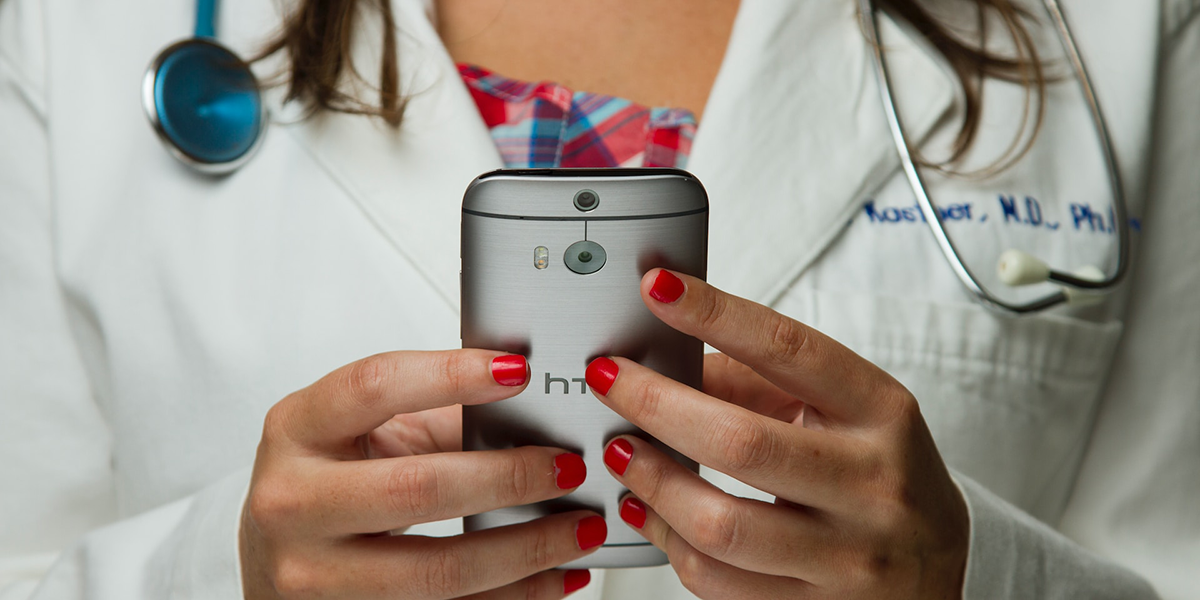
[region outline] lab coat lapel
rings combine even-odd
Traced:
[[[345,191],[347,196],[401,255],[412,263],[455,311],[458,307],[460,212],[462,194],[476,175],[504,166],[489,133],[425,12],[424,3],[408,0],[393,3],[397,22],[402,92],[410,96],[400,131],[392,131],[377,119],[327,112],[284,129],[309,148],[313,157]],[[361,73],[378,73],[379,48],[376,36],[361,35],[354,54]],[[363,89],[361,98],[373,98],[373,90]]]
[[[688,167],[705,185],[711,201],[710,280],[734,294],[769,303],[773,303],[838,236],[865,198],[900,167],[885,120],[867,44],[859,27],[853,1],[819,0],[764,2],[744,0],[721,68],[704,113]],[[898,103],[911,141],[923,140],[950,111],[956,94],[950,78],[914,41],[913,36],[882,17],[881,32],[893,72]]]

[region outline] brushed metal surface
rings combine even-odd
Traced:
[[[602,461],[603,444],[617,434],[631,433],[651,439],[594,398],[584,382],[585,367],[593,358],[605,355],[622,355],[696,388],[701,384],[703,343],[669,328],[652,316],[639,297],[640,278],[649,269],[662,266],[701,277],[706,275],[708,200],[698,180],[683,172],[646,177],[616,170],[606,176],[490,176],[471,185],[464,200],[464,209],[485,207],[495,217],[464,212],[462,226],[462,345],[524,354],[530,362],[532,382],[521,395],[495,404],[464,407],[463,434],[465,450],[496,449],[535,444],[562,447],[582,454],[590,475],[578,490],[558,500],[478,514],[464,520],[468,531],[527,521],[551,513],[585,507],[605,515],[609,525],[608,542],[597,552],[569,566],[581,568],[633,567],[666,563],[666,557],[618,518],[618,500],[627,491],[608,475]],[[584,238],[606,249],[607,261],[600,271],[585,275],[574,273],[562,263],[563,250]],[[594,189],[602,199],[596,210],[583,214],[572,205],[576,191]],[[549,248],[550,263],[547,269],[536,269],[531,258],[537,246]],[[662,448],[694,470],[697,465],[660,444]],[[537,220],[557,216],[586,218],[570,220]]]
[[[465,212],[540,219],[561,218],[592,221],[633,218],[664,214],[703,211],[708,208],[707,196],[697,179],[685,171],[673,169],[607,169],[608,175],[591,175],[602,171],[595,170],[546,169],[535,173],[556,173],[552,175],[525,175],[515,171],[496,171],[482,176],[471,183],[464,197],[463,208]],[[599,198],[598,207],[582,213],[574,204],[574,194],[583,189],[595,190]]]

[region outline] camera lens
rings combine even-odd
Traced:
[[[599,199],[597,193],[591,190],[585,189],[576,193],[574,197],[574,205],[578,210],[586,212],[595,209],[598,205]]]
[[[597,272],[605,265],[607,257],[603,247],[593,241],[579,241],[569,246],[564,255],[564,264],[572,271],[579,274],[585,275]]]

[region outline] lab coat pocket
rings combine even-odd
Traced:
[[[828,334],[893,375],[916,396],[945,462],[1043,521],[1052,522],[1060,515],[1088,441],[1094,415],[1121,331],[1120,322],[1094,323],[1053,313],[1017,318],[1001,315],[970,303],[943,304],[924,300],[857,293],[793,289],[776,307]]]

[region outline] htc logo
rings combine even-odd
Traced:
[[[561,384],[562,394],[570,394],[570,383],[579,383],[580,394],[586,394],[587,390],[586,380],[583,378],[571,378],[569,381],[564,378],[551,377],[550,373],[545,373],[545,394],[551,394],[552,384]]]

